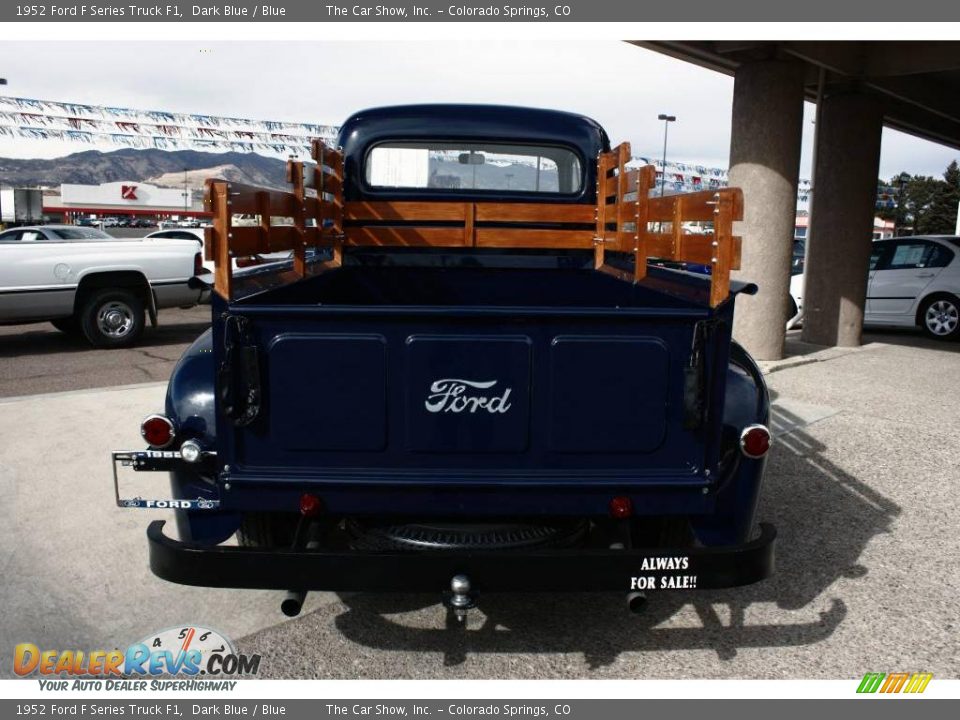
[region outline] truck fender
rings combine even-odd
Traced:
[[[121,270],[98,270],[86,272],[80,277],[74,301],[74,313],[79,312],[90,293],[96,290],[107,288],[123,288],[135,290],[140,296],[151,315],[151,320],[155,325],[156,303],[152,287],[143,273],[138,270],[119,269]]]
[[[726,381],[726,392],[723,413],[723,451],[722,475],[717,484],[715,512],[711,515],[692,519],[692,527],[699,541],[706,545],[719,545],[741,543],[748,540],[754,528],[766,458],[750,459],[741,454],[739,448],[739,435],[744,427],[756,423],[770,426],[769,394],[762,374],[756,363],[740,345],[732,341]]]
[[[214,404],[214,387],[215,369],[212,348],[212,329],[208,329],[184,352],[173,371],[168,384],[164,413],[176,424],[180,437],[195,439],[205,448],[216,448],[216,414]],[[175,510],[176,522],[181,537],[204,543],[219,543],[232,535],[240,525],[241,514],[233,512],[202,510]],[[191,469],[184,468],[170,473],[171,490],[175,498],[209,497],[213,490],[212,480],[201,476]]]

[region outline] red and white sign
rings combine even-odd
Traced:
[[[174,188],[163,188],[147,183],[127,179],[95,185],[65,184],[61,185],[61,204],[65,207],[102,208],[122,209],[131,208],[147,210],[154,209],[161,211],[170,211],[183,210],[184,199],[182,186]]]

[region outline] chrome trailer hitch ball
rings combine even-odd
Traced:
[[[477,595],[473,593],[470,578],[461,574],[453,577],[450,583],[450,591],[444,594],[444,604],[459,624],[465,624],[468,610],[475,607],[477,603]]]

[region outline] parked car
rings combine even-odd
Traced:
[[[786,329],[790,330],[802,323],[803,315],[803,296],[804,292],[803,277],[805,258],[805,240],[795,237],[793,244],[791,262],[791,279],[789,287],[788,312]]]
[[[0,325],[49,321],[61,331],[82,336],[96,347],[122,347],[134,344],[144,330],[146,314],[155,325],[158,310],[173,307],[190,307],[205,299],[207,286],[197,276],[205,273],[196,239],[147,242],[141,239],[117,239],[97,229],[70,225],[47,225],[16,228],[0,233]]]
[[[197,228],[173,228],[158,230],[147,235],[145,239],[149,240],[156,239],[195,239],[200,241],[202,247],[205,242],[205,228]],[[256,265],[286,260],[290,259],[291,255],[289,251],[263,254],[247,257],[235,258],[233,262],[234,269],[239,269]],[[215,268],[215,262],[204,260],[202,265],[212,273]]]
[[[929,235],[893,238],[873,241],[869,272],[864,324],[868,326],[918,327],[930,337],[945,340],[960,340],[960,236]],[[799,310],[802,315],[803,264],[801,260],[800,273],[792,277],[791,290],[798,303]]]
[[[206,190],[218,214],[212,232],[220,249],[295,247],[302,241],[335,249],[332,258],[291,267],[275,263],[233,275],[230,267],[217,268],[211,328],[187,350],[171,376],[163,414],[148,416],[139,429],[149,448],[113,453],[116,501],[121,507],[173,509],[180,537],[167,535],[160,519],[147,528],[151,570],[162,579],[190,585],[289,590],[280,608],[296,615],[306,591],[434,592],[460,621],[481,591],[623,592],[631,609],[642,608],[646,593],[731,587],[761,581],[773,572],[775,529],[756,518],[770,436],[768,391],[757,365],[731,337],[735,299],[757,287],[732,280],[742,195],[735,188],[634,202],[629,187],[648,195],[656,179],[653,167],[623,170],[630,146],[612,148],[601,125],[577,114],[526,108],[428,105],[367,110],[346,120],[336,143],[342,151],[315,145],[316,171],[292,162],[290,176],[332,191],[323,203],[216,180]],[[634,244],[634,228],[683,215],[716,217],[716,234],[688,236],[669,253],[679,263],[712,254],[721,259],[711,277],[647,266],[648,247]],[[256,212],[266,202],[272,218],[294,209],[296,226],[233,226],[233,213]],[[118,469],[137,471],[135,498],[120,493]],[[308,212],[317,222],[310,230],[300,225]]]

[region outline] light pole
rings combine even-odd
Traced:
[[[2,216],[2,208],[0,208],[0,230],[4,229],[3,221]],[[0,78],[0,85],[7,85],[7,80],[4,78]]]
[[[676,117],[671,115],[663,114],[659,114],[658,119],[664,122],[664,139],[662,163],[662,170],[660,192],[660,196],[662,197],[664,193],[664,187],[666,172],[666,166],[667,144],[669,123],[676,121]]]
[[[183,194],[184,200],[184,204],[185,220],[186,218],[186,214],[188,211],[188,168],[184,168],[184,190]]]

